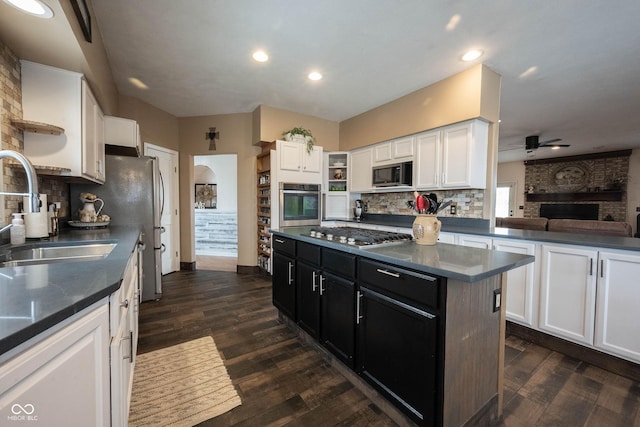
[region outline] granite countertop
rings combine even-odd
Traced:
[[[454,245],[439,242],[435,245],[420,245],[412,241],[400,243],[393,243],[366,248],[316,238],[309,235],[310,227],[292,227],[271,231],[276,235],[293,238],[297,240],[347,252],[363,257],[369,258],[422,272],[469,282],[475,282],[535,261],[533,256]]]
[[[93,230],[75,229],[63,230],[61,234],[48,240],[53,246],[57,243],[66,244],[72,242],[113,242],[117,244],[110,254],[102,260],[57,263],[0,268],[0,355],[44,331],[76,313],[116,291],[120,286],[127,263],[137,244],[140,230],[136,227],[113,227]],[[24,246],[44,242],[28,240]],[[10,245],[1,246],[0,251],[13,247]]]
[[[491,227],[488,220],[444,217],[438,217],[442,224],[441,232],[445,232],[469,234],[498,238],[505,238],[550,243],[576,245],[619,250],[640,251],[640,238],[596,235],[591,234],[556,232],[512,229],[508,228]],[[412,215],[397,215],[371,214],[366,216],[364,220],[357,222],[363,225],[382,225],[399,227],[411,229],[414,218]],[[337,219],[326,219],[332,221],[339,221],[349,223],[356,223],[356,220]]]

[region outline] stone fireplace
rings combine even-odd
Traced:
[[[625,221],[627,209],[627,198],[625,186],[628,176],[630,149],[613,152],[558,158],[525,161],[525,193],[524,217],[537,218],[535,217],[557,218]]]

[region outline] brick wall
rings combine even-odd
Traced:
[[[621,156],[597,159],[581,160],[553,163],[531,164],[525,165],[525,190],[531,189],[536,193],[592,192],[603,191],[612,189],[614,181],[618,179],[622,181],[622,189],[625,190],[625,186],[628,181],[629,161],[629,156]],[[606,201],[571,202],[570,203],[599,204],[599,221],[609,215],[616,221],[625,221],[627,212],[627,198],[626,191],[623,191],[622,200],[618,202]],[[539,217],[540,202],[525,202],[524,217]],[[580,178],[572,180],[561,179],[562,172],[568,170],[580,171]],[[568,203],[567,201],[557,202],[541,202],[544,203]]]
[[[7,47],[0,40],[0,114],[1,122],[0,126],[2,149],[7,149],[23,153],[24,142],[23,131],[15,128],[11,125],[11,117],[22,118],[21,72],[19,58]],[[46,176],[39,174],[38,179],[40,193],[47,194],[48,202],[60,202],[63,210],[58,214],[63,217],[69,216],[69,186],[63,179],[53,176]],[[26,192],[27,188],[26,174],[20,168],[8,167],[9,160],[3,158],[3,187],[5,192]],[[0,214],[0,225],[11,221],[11,212],[18,212],[18,203],[22,201],[22,197],[4,196],[4,215]],[[33,165],[37,166],[49,166],[47,165]]]

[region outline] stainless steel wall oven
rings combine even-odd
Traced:
[[[317,184],[280,183],[279,200],[279,227],[311,225],[320,225],[321,221],[321,186]]]

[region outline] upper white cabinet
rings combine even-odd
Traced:
[[[371,147],[355,150],[350,153],[349,161],[350,181],[350,192],[360,192],[372,190],[372,151]]]
[[[141,154],[141,142],[139,126],[135,120],[112,116],[105,116],[104,135],[104,140],[105,144],[122,147],[130,149],[133,155],[138,156]]]
[[[278,140],[276,143],[276,150],[278,162],[278,181],[283,182],[309,183],[322,184],[322,160],[323,152],[322,147],[314,146],[312,152],[307,152],[306,144],[293,141],[284,141]]]
[[[45,123],[63,128],[65,133],[54,135],[24,132],[24,153],[34,165],[60,168],[64,170],[62,174],[87,179],[94,182],[103,183],[105,178],[104,161],[104,121],[103,114],[81,73],[77,73],[27,61],[21,61],[22,69],[22,84],[23,118],[27,120]]]
[[[412,160],[414,155],[415,137],[410,136],[373,145],[372,149],[373,163],[375,165],[390,163],[397,161],[407,161]]]
[[[352,215],[349,205],[350,198],[347,184],[350,177],[348,161],[349,154],[346,152],[326,152],[324,161],[325,165],[325,177],[322,189],[325,194],[324,201],[324,214],[325,218],[350,218]]]
[[[473,120],[418,134],[416,138],[416,181],[413,185],[419,189],[474,188],[482,189],[486,188],[486,177],[488,141],[488,123],[480,120]]]

